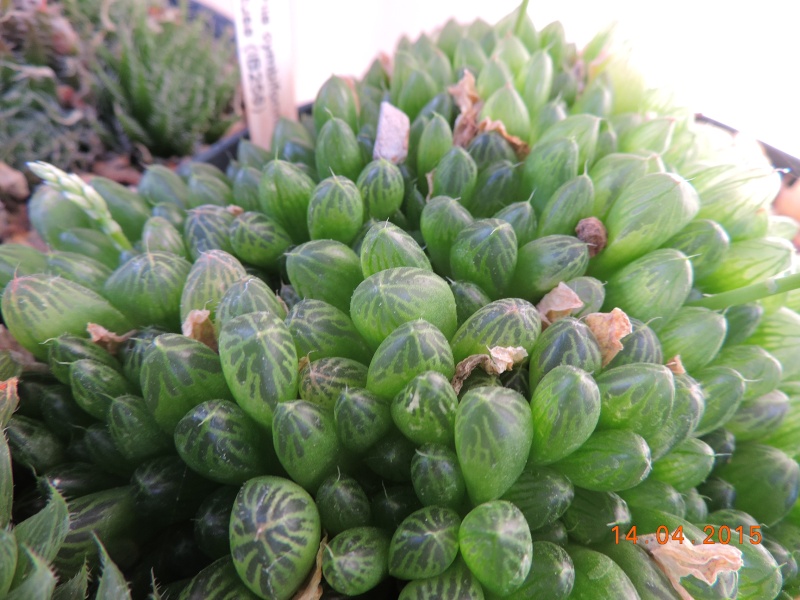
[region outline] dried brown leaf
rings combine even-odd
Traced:
[[[182,325],[182,332],[184,336],[201,342],[216,352],[218,351],[218,343],[215,328],[210,318],[210,311],[194,309],[190,311]]]
[[[50,369],[46,364],[38,362],[34,355],[26,349],[21,346],[5,326],[0,325],[0,351],[8,351],[14,362],[26,372],[46,372]]]
[[[293,596],[292,600],[318,600],[322,597],[323,591],[321,583],[322,579],[322,566],[324,550],[327,545],[327,536],[324,536],[320,543],[314,567],[309,574],[305,581],[301,586],[297,593]]]
[[[22,172],[13,168],[4,162],[0,161],[0,200],[4,199],[8,199],[15,202],[24,202],[30,196],[30,190],[27,180]]]
[[[680,583],[680,578],[692,575],[711,586],[715,583],[719,574],[738,570],[743,564],[742,553],[737,547],[721,544],[700,544],[694,545],[687,538],[682,541],[673,539],[669,535],[665,544],[661,544],[656,538],[655,534],[640,536],[639,543],[644,543],[656,563],[667,576],[674,588],[684,600],[694,600],[688,592]]]
[[[284,299],[278,294],[276,292],[275,296],[278,301],[283,308],[286,314],[287,314],[291,311],[290,310]]]
[[[593,257],[600,253],[606,246],[607,242],[607,230],[601,221],[595,217],[588,217],[580,221],[576,227],[576,234],[579,239],[588,245],[589,257]]]
[[[573,311],[583,308],[584,304],[576,293],[568,286],[564,282],[560,282],[558,286],[546,294],[538,304],[536,308],[542,317],[542,327],[545,328],[554,322],[573,313]]]
[[[475,78],[470,71],[465,70],[464,74],[457,84],[448,87],[448,91],[451,95],[459,109],[460,113],[455,122],[453,130],[453,142],[455,146],[467,147],[471,141],[478,133],[478,117],[483,104],[478,95],[476,89]]]
[[[87,332],[89,333],[91,342],[92,342],[103,348],[108,352],[113,355],[117,353],[121,345],[134,335],[135,331],[133,330],[121,335],[115,333],[110,331],[98,324],[90,323],[87,326]]]
[[[428,188],[428,192],[425,199],[426,202],[430,200],[432,196],[434,187],[435,170],[430,172],[425,175],[427,183]]]
[[[373,159],[385,159],[397,165],[407,158],[410,129],[410,122],[408,116],[402,111],[387,102],[381,102],[375,143],[373,150]]]
[[[60,11],[51,9],[51,17],[49,21],[50,33],[50,42],[55,53],[61,55],[71,55],[76,54],[80,51],[81,45],[79,37],[68,20],[64,17],[60,15]]]
[[[18,386],[19,378],[13,377],[0,383],[0,433],[6,426],[11,416],[17,408],[19,403]]]
[[[142,173],[131,165],[129,157],[120,155],[105,161],[97,160],[92,165],[92,172],[99,176],[105,177],[123,185],[135,186],[139,184]]]
[[[602,365],[606,366],[624,347],[620,340],[632,332],[632,327],[628,317],[620,308],[615,308],[609,313],[591,313],[585,317],[585,322],[594,335],[600,347],[602,358]]]
[[[306,356],[301,357],[298,362],[298,372],[302,372],[310,363],[311,362],[309,356],[310,355],[304,355]]]
[[[476,87],[476,81],[474,76],[469,70],[465,70],[460,80],[454,85],[449,86],[447,90],[449,94],[453,97],[454,102],[461,113],[467,112],[476,104],[480,101]]]
[[[471,355],[458,363],[451,384],[457,394],[461,391],[464,382],[475,369],[481,367],[488,375],[498,375],[510,370],[516,365],[521,363],[528,355],[527,351],[522,347],[505,347],[497,346],[489,349],[489,354],[481,354]]]
[[[23,353],[31,354],[22,347],[4,325],[0,325],[0,350],[7,350],[13,353],[25,354]]]
[[[531,149],[528,143],[518,137],[511,135],[506,129],[505,125],[502,121],[492,120],[486,117],[478,125],[478,133],[490,131],[496,132],[510,144],[517,156],[518,160],[524,160],[529,154]]]
[[[393,60],[391,55],[384,52],[380,52],[377,57],[377,59],[383,68],[385,73],[390,74],[393,72]]]
[[[225,209],[228,213],[235,217],[239,216],[245,212],[243,208],[239,206],[235,205],[228,205]]]
[[[667,362],[665,366],[667,366],[673,373],[677,375],[681,375],[687,373],[682,363],[680,355],[676,355]]]
[[[464,148],[468,147],[470,143],[478,134],[478,117],[482,104],[481,102],[467,112],[461,113],[457,118],[454,125],[453,134],[453,145]]]

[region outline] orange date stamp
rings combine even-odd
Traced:
[[[747,541],[754,546],[762,543],[761,525],[754,525],[747,527],[740,525],[733,528],[726,525],[705,525],[702,530],[706,535],[701,544],[721,544],[725,545],[732,543],[743,544]],[[683,544],[685,539],[682,525],[677,527],[672,533],[666,525],[660,525],[654,534],[637,535],[637,528],[634,524],[621,538],[622,531],[618,525],[611,528],[615,540],[615,544],[619,544],[621,540],[644,545],[665,545],[673,541]]]

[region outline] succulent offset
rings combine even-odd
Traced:
[[[0,552],[0,593],[19,598],[86,597],[90,579],[98,579],[96,598],[339,598],[643,598],[790,598],[800,593],[800,358],[800,295],[792,228],[767,212],[779,178],[756,147],[739,144],[654,95],[610,49],[604,32],[578,53],[557,22],[537,30],[521,9],[496,25],[447,23],[435,36],[401,41],[391,66],[377,59],[359,82],[333,77],[322,86],[309,119],[279,122],[270,153],[243,141],[227,172],[194,163],[182,177],[160,166],[148,169],[136,193],[99,177],[87,184],[43,163],[30,166],[45,182],[31,199],[31,220],[51,251],[0,245],[3,321],[22,349],[0,351]],[[409,116],[408,156],[396,162],[373,153],[385,102]]]

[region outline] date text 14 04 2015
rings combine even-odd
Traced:
[[[733,528],[726,525],[719,526],[707,525],[702,528],[706,536],[702,541],[703,544],[726,544],[735,543],[738,536],[738,543],[742,544],[748,542],[754,545],[762,542],[761,525],[750,526],[748,531],[743,525]],[[665,546],[671,539],[683,544],[684,540],[683,526],[679,526],[671,533],[666,525],[659,526],[654,535],[640,536],[637,532],[637,528],[634,524],[621,538],[622,531],[619,526],[612,527],[611,531],[614,535],[615,543],[619,544],[621,540],[636,544],[642,541],[648,545],[654,542]]]

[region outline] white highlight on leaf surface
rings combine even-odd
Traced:
[[[410,129],[410,122],[408,116],[402,111],[387,102],[381,102],[375,143],[373,150],[373,160],[385,159],[397,165],[407,158]]]

